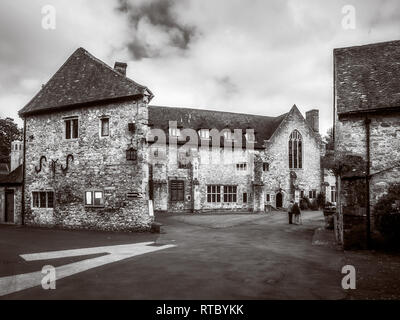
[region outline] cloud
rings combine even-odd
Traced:
[[[119,4],[118,11],[128,18],[132,38],[128,41],[127,45],[134,58],[138,60],[145,58],[157,57],[168,51],[168,48],[174,48],[182,50],[188,50],[190,44],[196,34],[195,27],[181,23],[175,9],[178,2],[173,0],[130,1],[131,0],[119,0]],[[160,40],[162,37],[161,41],[153,41]]]
[[[349,1],[291,0],[227,0],[209,1],[187,0],[35,0],[2,0],[0,7],[0,115],[16,117],[17,111],[25,105],[77,47],[83,47],[100,59],[111,65],[116,61],[128,61],[128,75],[137,82],[149,87],[155,95],[154,104],[214,109],[224,111],[243,112],[275,116],[287,112],[294,103],[303,112],[316,107],[320,110],[321,131],[325,132],[332,124],[332,50],[337,47],[400,39],[400,3],[396,0],[352,0],[356,10],[357,26],[356,30],[344,30],[341,25],[343,15],[341,9]],[[41,7],[46,4],[54,5],[57,11],[57,30],[47,32],[41,28]]]

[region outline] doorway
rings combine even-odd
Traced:
[[[283,202],[283,196],[281,192],[280,192],[276,194],[276,208],[282,208]]]
[[[7,190],[5,194],[6,201],[5,202],[5,222],[8,223],[14,223],[14,191],[12,190]]]

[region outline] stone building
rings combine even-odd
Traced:
[[[318,131],[318,110],[312,110],[306,113],[306,121],[295,105],[287,114],[276,117],[272,117],[195,109],[149,106],[149,124],[154,132],[164,135],[165,143],[153,143],[149,140],[150,157],[156,153],[151,169],[151,196],[154,200],[155,211],[181,212],[228,211],[251,211],[258,212],[267,211],[273,208],[285,208],[291,199],[299,201],[304,195],[314,200],[321,191],[322,178],[320,165],[321,141]]]
[[[341,173],[338,179],[338,194],[337,239],[347,247],[365,247],[368,243],[374,229],[373,216],[373,206],[376,202],[386,191],[390,183],[399,181],[400,177],[399,163],[400,153],[400,40],[368,45],[334,49],[334,70],[335,150],[336,154],[342,153],[349,161],[349,169]]]
[[[148,207],[148,171],[146,141],[148,114],[148,103],[152,97],[151,91],[126,77],[126,64],[116,62],[114,70],[80,47],[68,59],[40,91],[19,113],[24,121],[24,199],[22,203],[25,223],[29,225],[54,226],[111,230],[148,230],[153,220]]]
[[[7,174],[0,175],[0,223],[22,224],[22,209],[21,205],[22,195],[23,172],[22,161],[22,141],[13,141],[11,145],[11,171]]]
[[[148,230],[153,220],[152,209],[163,212],[246,211],[258,212],[287,206],[289,200],[307,196],[314,199],[321,190],[322,175],[320,165],[321,145],[318,110],[309,110],[304,118],[295,105],[288,113],[276,117],[272,117],[194,109],[152,106],[148,105],[153,96],[150,90],[126,77],[126,63],[116,63],[114,69],[108,66],[80,47],[64,64],[41,90],[19,113],[24,121],[24,185],[21,204],[23,221],[29,225],[53,226],[115,230]]]

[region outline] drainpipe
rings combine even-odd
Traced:
[[[21,224],[24,225],[25,223],[25,177],[26,155],[26,118],[24,118],[23,138],[23,169],[23,179],[22,183],[21,200]]]
[[[367,114],[365,119],[366,135],[366,155],[367,159],[366,168],[366,206],[367,224],[366,229],[367,235],[366,233],[367,239],[367,248],[370,249],[371,247],[371,233],[370,200],[370,127],[371,119],[369,119]]]

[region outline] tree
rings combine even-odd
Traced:
[[[4,119],[0,118],[0,163],[9,163],[10,162],[11,142],[15,140],[22,140],[22,129],[18,128],[18,125],[14,121],[14,119],[8,117]]]
[[[329,128],[327,131],[326,135],[324,136],[323,140],[326,144],[326,150],[334,150],[334,143],[333,132],[333,128]]]

